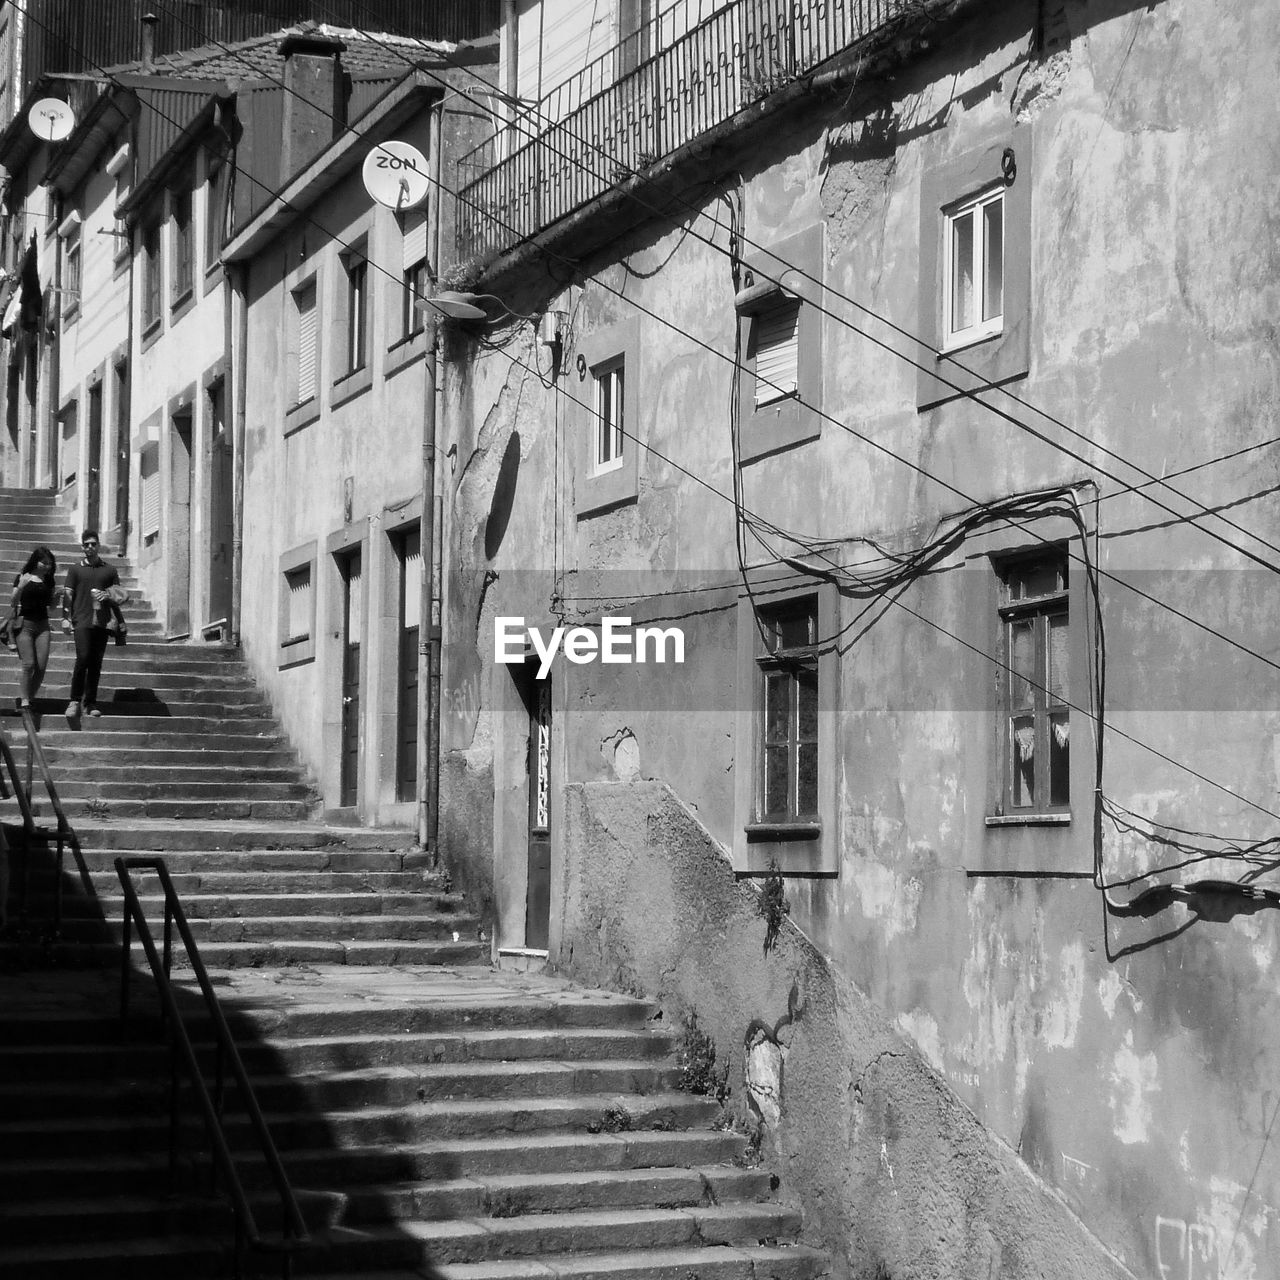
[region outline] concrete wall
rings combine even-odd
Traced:
[[[1231,166],[1276,131],[1277,13],[1263,0],[1183,0],[1146,7],[1112,4],[1014,5],[931,35],[928,51],[846,105],[847,88],[703,156],[701,177],[722,184],[668,220],[655,218],[580,270],[554,257],[549,284],[531,268],[519,309],[558,308],[568,315],[566,350],[553,380],[527,338],[463,363],[449,387],[458,463],[447,520],[460,570],[448,605],[446,686],[460,702],[445,727],[447,827],[460,874],[493,896],[500,941],[519,941],[519,815],[502,793],[518,769],[520,724],[491,651],[493,617],[519,613],[540,624],[643,610],[687,626],[690,654],[682,672],[556,665],[553,773],[560,788],[611,776],[664,779],[722,845],[733,849],[747,820],[733,783],[750,765],[735,720],[753,695],[737,646],[749,613],[709,591],[737,577],[729,425],[735,286],[726,257],[730,197],[750,244],[767,246],[813,224],[823,227],[825,301],[819,437],[744,466],[742,503],[778,528],[828,540],[850,562],[869,558],[868,537],[901,553],[921,544],[948,513],[1044,486],[1093,480],[1103,499],[1086,503],[1107,642],[1104,796],[1143,817],[1134,833],[1096,814],[1088,688],[1095,627],[1079,562],[1072,583],[1072,808],[1066,825],[990,826],[996,777],[996,580],[988,556],[1010,540],[994,530],[964,543],[893,601],[839,598],[839,679],[824,689],[838,776],[822,839],[830,873],[788,880],[794,918],[835,970],[880,1006],[972,1113],[1063,1197],[1105,1244],[1143,1275],[1276,1278],[1280,1175],[1273,1144],[1280,1015],[1270,979],[1277,938],[1273,899],[1205,888],[1204,880],[1270,884],[1270,862],[1178,853],[1178,840],[1220,854],[1272,836],[1279,785],[1271,583],[1280,539],[1274,500],[1276,415],[1274,190],[1268,165]],[[962,398],[923,409],[914,335],[933,323],[921,310],[922,202],[932,175],[988,148],[1014,147],[1030,210],[1025,374],[988,400],[1008,418]],[[574,454],[586,423],[575,355],[594,332],[638,316],[641,456],[637,500],[578,519]],[[595,915],[602,882],[575,879],[556,863],[551,958],[571,963],[553,921]],[[498,548],[484,542],[507,442],[518,432],[520,469]],[[1158,502],[1126,487],[1193,467]],[[804,544],[775,536],[747,550],[755,562]],[[1110,902],[1093,886],[1096,821]],[[1143,888],[1173,885],[1179,892],[1126,905]],[[487,810],[499,835],[471,834]],[[552,821],[572,831],[562,798]]]
[[[781,1177],[780,1195],[804,1203],[806,1240],[832,1249],[834,1276],[1000,1276],[1001,1280],[1121,1277],[1132,1275],[1084,1227],[1059,1196],[984,1128],[878,1007],[833,967],[795,925],[786,922],[768,954],[757,889],[736,878],[726,854],[663,783],[573,784],[566,795],[560,969],[577,980],[651,996],[660,1003],[663,1019],[677,1032],[692,1019],[716,1044],[716,1072],[728,1068],[729,1108],[739,1125],[760,1138],[760,1155]]]

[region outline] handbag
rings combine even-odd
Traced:
[[[15,606],[6,619],[0,623],[0,643],[12,650],[17,650],[17,635],[21,632],[23,625],[23,618]]]

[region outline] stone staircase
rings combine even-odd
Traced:
[[[799,1216],[776,1198],[776,1181],[749,1161],[745,1138],[718,1125],[719,1107],[705,1096],[678,1090],[677,1040],[639,999],[578,990],[545,975],[492,972],[478,922],[403,832],[323,824],[296,758],[237,656],[221,648],[164,644],[145,601],[128,604],[129,644],[107,652],[100,718],[69,727],[63,716],[71,647],[57,640],[39,716],[41,736],[78,838],[64,877],[64,927],[55,941],[39,935],[52,913],[53,864],[49,849],[33,849],[29,917],[0,932],[0,1275],[30,1280],[196,1278],[234,1275],[228,1202],[209,1193],[206,1142],[184,1085],[177,1160],[169,1163],[170,1056],[152,982],[135,945],[132,1019],[118,1018],[121,894],[112,859],[130,853],[164,855],[312,1233],[293,1274],[455,1280],[588,1280],[806,1280],[826,1274],[825,1255],[798,1244]],[[0,575],[11,576],[35,542],[51,545],[64,568],[78,548],[52,497],[0,490]],[[264,1236],[281,1220],[234,1086],[224,1114],[238,1169]],[[180,1000],[209,1078],[215,1060],[199,990],[179,967]],[[22,754],[14,657],[0,653],[0,729]],[[144,907],[158,935],[161,904],[152,875],[138,873]],[[281,1275],[277,1257],[252,1258],[249,1275]],[[0,799],[0,820],[14,832],[15,802]]]

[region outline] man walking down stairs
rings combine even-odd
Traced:
[[[114,859],[163,856],[310,1235],[294,1249],[293,1274],[508,1280],[536,1276],[806,1280],[826,1273],[826,1256],[800,1243],[801,1221],[708,1096],[678,1088],[677,1037],[656,1025],[645,1001],[575,988],[550,976],[493,972],[479,922],[402,831],[327,826],[313,819],[314,797],[298,761],[237,654],[224,648],[168,645],[123,562],[130,641],[104,673],[101,717],[70,726],[61,714],[73,654],[58,644],[35,720],[76,839],[62,882],[62,928],[56,941],[45,937],[56,903],[52,848],[23,845],[14,799],[0,797],[0,814],[12,858],[8,927],[0,933],[0,1274],[24,1280],[232,1276],[235,1235],[225,1174],[211,1192],[212,1139],[199,1119],[196,1091],[170,1047],[180,1037],[160,1016],[156,983],[133,940],[128,1019],[119,1015],[123,894]],[[261,1243],[279,1243],[282,1205],[239,1087],[227,1086],[220,1126]],[[52,496],[0,490],[0,574],[38,543],[50,544],[64,566],[79,549]],[[180,945],[175,945],[173,991],[212,1097],[220,1097],[214,1024]],[[14,664],[0,655],[0,732],[23,759]],[[139,866],[131,873],[159,946],[165,908],[155,873]],[[284,1275],[280,1254],[249,1249],[246,1275]]]

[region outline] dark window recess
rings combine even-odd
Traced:
[[[757,801],[758,822],[789,822],[818,819],[818,710],[819,706],[818,633],[818,600],[814,596],[759,611],[763,651],[757,659],[760,673],[758,713],[760,726]]]
[[[194,233],[192,217],[192,192],[185,188],[172,194],[173,244],[174,255],[173,270],[173,300],[175,305],[185,299],[193,290],[194,268]]]

